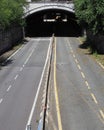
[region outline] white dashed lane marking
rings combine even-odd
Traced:
[[[91,89],[88,82],[86,80],[85,83],[89,90],[90,89]]]
[[[34,51],[34,49],[32,49],[31,53],[29,55],[23,65],[19,70],[20,71],[22,71],[25,66],[30,58]],[[21,46],[18,50],[9,57],[5,62],[9,60],[21,50],[23,46]],[[12,85],[9,85],[7,89],[6,88],[6,92],[9,92],[12,87]],[[17,74],[14,78],[15,81],[18,77],[20,75],[18,74]],[[3,98],[0,99],[0,105],[3,101]]]
[[[3,99],[1,97],[0,101],[0,105],[2,103]]]
[[[20,70],[21,71],[24,69],[21,67]]]
[[[85,79],[85,76],[83,72],[81,72],[82,77]]]
[[[19,75],[18,74],[14,77],[15,81],[17,79]]]
[[[11,88],[12,86],[10,85],[7,90],[7,93]]]
[[[91,92],[91,96],[96,104],[98,104],[98,102],[94,94],[92,93]]]
[[[71,53],[73,53],[73,50],[71,50]]]
[[[100,66],[103,70],[104,68],[104,67],[98,60],[97,62]]]
[[[77,65],[79,70],[81,70],[81,66],[79,64]]]
[[[75,54],[73,54],[74,59],[75,58]]]
[[[99,110],[101,116],[104,120],[104,114],[102,110]]]
[[[75,62],[78,64],[79,63],[77,59],[75,59]]]
[[[25,62],[24,61],[24,65],[26,65],[32,55],[34,51],[34,49],[33,49],[30,54],[27,58]]]

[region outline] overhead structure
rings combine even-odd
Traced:
[[[25,13],[24,18],[26,19],[26,23],[25,32],[26,36],[33,36],[31,37],[38,36],[50,36],[54,33],[57,36],[78,36],[81,31],[79,26],[76,21],[74,6],[75,5],[71,2],[69,2],[67,3],[66,1],[62,2],[47,2],[43,1],[45,2],[33,2],[29,3],[29,4],[25,10]]]
[[[58,2],[56,3],[57,2],[53,3],[55,2],[51,3],[52,2],[46,3],[47,2],[43,3],[45,2],[38,3],[32,2],[31,4],[30,2],[28,6],[25,10],[25,16],[23,17],[26,17],[34,13],[36,13],[41,11],[50,10],[54,10],[52,9],[57,10],[61,10],[73,13],[75,13],[74,8],[74,4],[72,3],[65,3],[67,2],[63,3]]]

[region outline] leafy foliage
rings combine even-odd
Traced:
[[[0,27],[2,28],[6,28],[7,27],[14,22],[21,24],[22,22],[23,10],[24,12],[23,7],[23,6],[27,5],[26,4],[25,0],[0,0]]]
[[[95,35],[101,33],[99,34],[104,34],[104,0],[74,0],[75,6],[75,12],[78,19],[78,21],[81,25],[85,26]]]

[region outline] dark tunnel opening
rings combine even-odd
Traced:
[[[55,36],[64,37],[76,37],[81,35],[82,31],[81,27],[77,24],[75,16],[76,15],[70,12],[66,12],[61,10],[46,10],[44,11],[40,11],[42,12],[35,13],[27,17],[26,20],[25,35],[31,37],[48,37],[52,36],[53,32]]]

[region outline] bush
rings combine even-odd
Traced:
[[[78,21],[81,25],[85,27],[93,33],[93,35],[100,34],[98,33],[103,34],[104,34],[104,0],[74,0],[75,6],[75,13],[78,19]]]
[[[84,29],[85,27],[87,31],[87,41],[84,43],[92,48],[92,53],[96,51],[99,53],[104,53],[104,0],[74,0],[75,6],[75,12],[76,16],[78,19],[78,23],[82,25]]]
[[[23,20],[22,17],[24,12],[23,7],[23,6],[27,5],[26,4],[25,0],[0,0],[0,28],[4,29],[5,28],[9,26],[13,23],[15,22],[21,24],[22,24]]]

